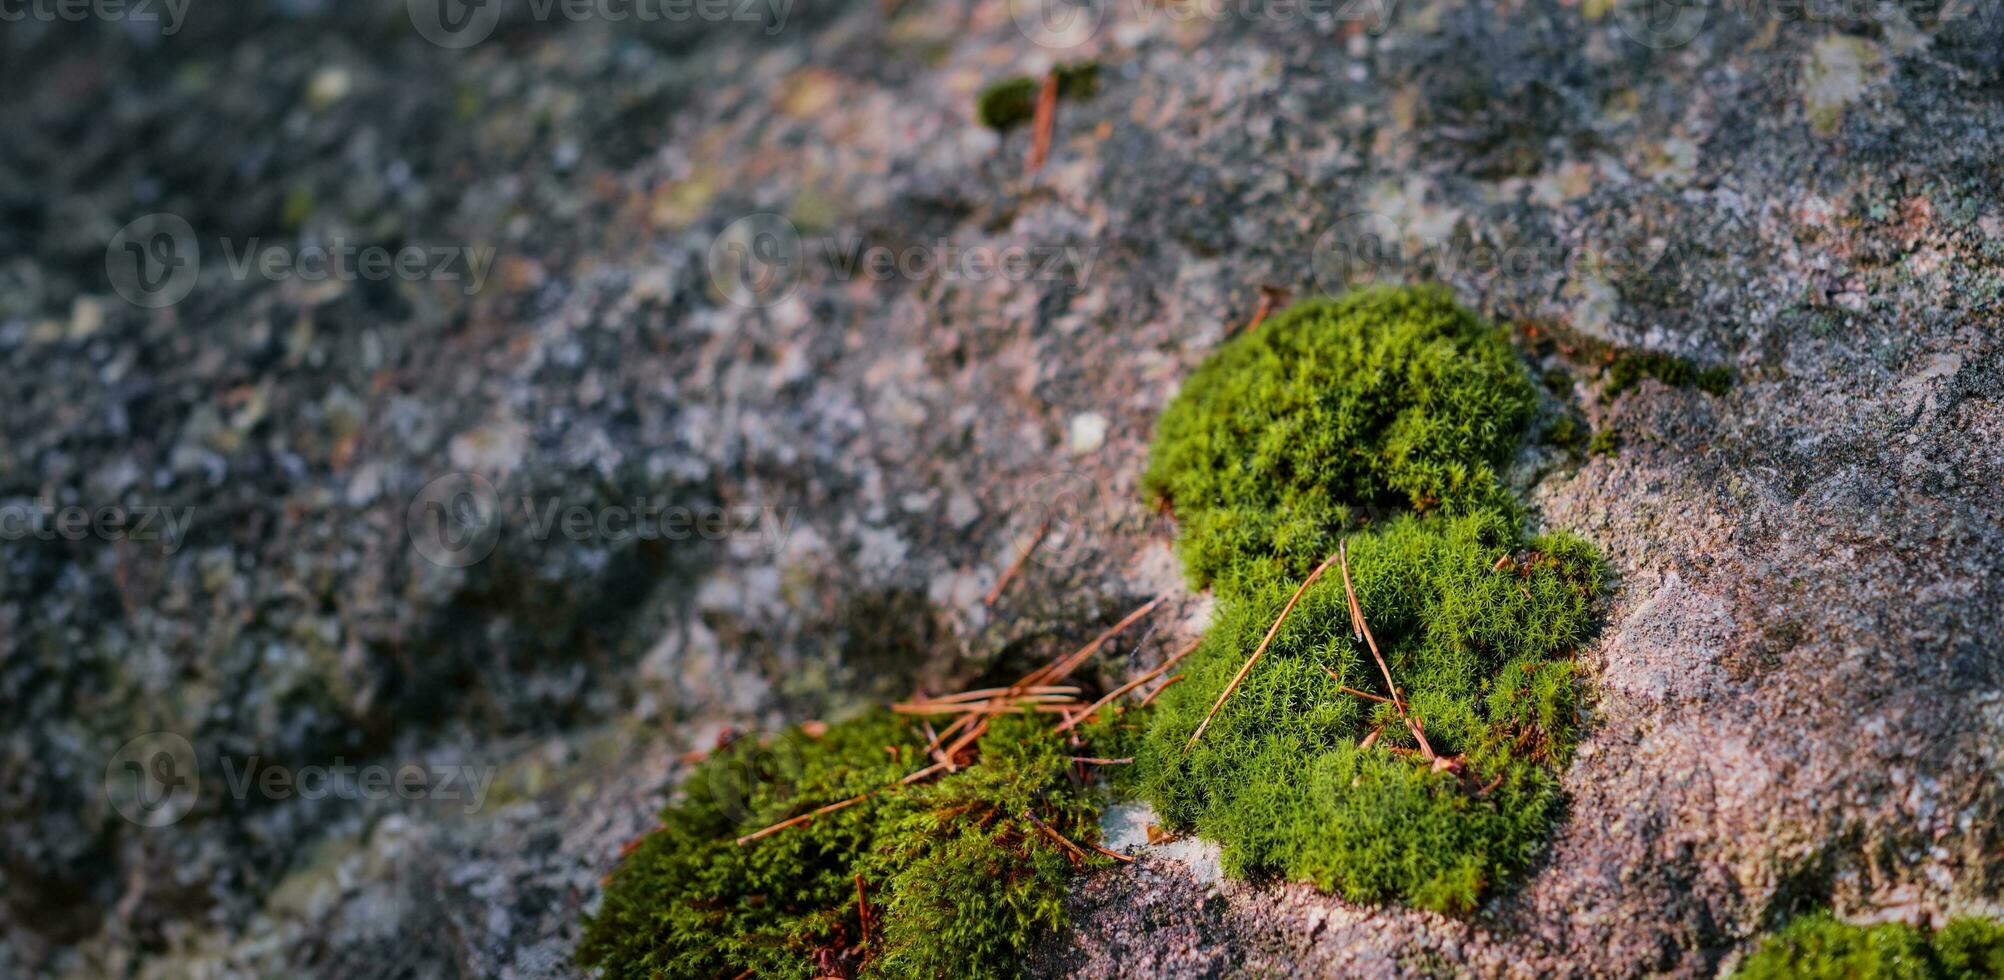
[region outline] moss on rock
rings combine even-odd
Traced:
[[[1303,302],[1226,344],[1191,375],[1160,421],[1143,486],[1174,506],[1180,527],[1179,548],[1193,587],[1232,587],[1220,578],[1273,562],[1278,573],[1297,580],[1372,514],[1408,510],[1465,513],[1513,509],[1494,469],[1517,444],[1535,401],[1530,379],[1501,333],[1456,305],[1444,290],[1377,288],[1335,299]]]
[[[2004,925],[1979,919],[1957,919],[1933,934],[1902,923],[1862,926],[1843,923],[1824,912],[1795,920],[1779,932],[1766,938],[1735,972],[1735,980],[1987,980],[2004,976]]]
[[[1193,582],[1217,584],[1218,620],[1185,667],[1190,680],[1165,694],[1136,764],[1145,790],[1168,821],[1220,842],[1229,872],[1307,879],[1361,901],[1399,900],[1446,912],[1471,909],[1491,885],[1526,865],[1543,841],[1559,796],[1555,774],[1574,746],[1576,687],[1569,655],[1588,635],[1603,571],[1592,547],[1567,534],[1525,539],[1518,510],[1495,469],[1520,441],[1534,400],[1529,376],[1503,338],[1439,291],[1379,289],[1295,307],[1224,347],[1192,376],[1159,427],[1146,486],[1175,503],[1186,569]],[[1341,576],[1333,572],[1306,590],[1262,657],[1192,749],[1184,746],[1309,571],[1347,535],[1357,596],[1391,670],[1433,750],[1455,763],[1431,767],[1390,704],[1360,695],[1391,695],[1365,644],[1352,634]],[[1383,517],[1380,511],[1401,506],[1424,512]]]
[[[879,710],[810,737],[796,728],[773,741],[741,740],[696,766],[683,784],[684,798],[661,814],[661,827],[640,839],[607,884],[603,906],[587,922],[579,956],[583,964],[613,978],[730,977],[750,968],[757,976],[805,978],[839,972],[863,977],[1013,976],[1018,955],[1036,936],[1062,923],[1065,886],[1075,869],[1074,857],[1026,818],[1028,813],[1080,844],[1096,838],[1100,791],[1073,779],[1063,738],[1044,717],[1000,716],[982,739],[980,763],[922,784],[895,786],[900,777],[925,765],[924,744],[911,733],[910,721]],[[879,789],[872,798],[741,846],[736,838],[825,805]],[[860,875],[872,916],[868,940],[864,941],[856,881]],[[1089,744],[1117,721],[1085,725]]]
[[[1006,130],[1030,121],[1034,114],[1037,95],[1042,83],[1041,78],[1021,75],[1001,79],[986,86],[976,95],[976,119],[981,125],[998,130]],[[1088,99],[1097,93],[1099,65],[1095,62],[1082,62],[1053,68],[1058,80],[1058,96],[1062,99]]]
[[[1654,378],[1669,386],[1684,388],[1694,387],[1716,396],[1725,394],[1730,389],[1733,377],[1730,369],[1724,366],[1704,368],[1687,359],[1654,352],[1623,352],[1608,367],[1608,381],[1605,394],[1610,399],[1631,388],[1645,377]]]

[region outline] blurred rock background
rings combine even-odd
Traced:
[[[1079,10],[983,2],[735,3],[715,22],[637,23],[498,3],[446,34],[428,2],[191,2],[176,27],[125,17],[0,22],[0,515],[114,507],[189,514],[184,536],[0,534],[0,974],[64,976],[561,977],[598,880],[671,792],[685,751],[1008,665],[1076,642],[1154,593],[1173,593],[1177,611],[1106,658],[1111,677],[1198,629],[1206,603],[1184,592],[1169,544],[1174,527],[1134,490],[1154,418],[1183,375],[1278,287],[1298,296],[1373,278],[1435,278],[1515,332],[1548,386],[1540,430],[1565,417],[1620,444],[1610,453],[1533,440],[1516,469],[1545,522],[1594,539],[1620,584],[1590,664],[1593,722],[1567,782],[1573,801],[1539,870],[1468,921],[1349,905],[1302,888],[1217,884],[1164,856],[1080,885],[1075,926],[1032,964],[1048,974],[1209,975],[1306,969],[1357,975],[1710,975],[1759,930],[1811,905],[1888,918],[1999,913],[2003,586],[2004,15],[1991,4],[1693,8],[1668,19],[1602,1],[1093,7],[1074,34],[1046,30]],[[1026,176],[1030,134],[976,126],[973,95],[986,81],[1087,59],[1101,63],[1100,94],[1060,106],[1048,165]],[[231,788],[250,758],[268,766],[491,771],[481,798],[349,799]],[[159,827],[121,813],[123,764],[169,735],[186,740],[198,786]],[[1650,382],[1606,398],[1600,368],[1618,350],[1653,350],[1733,370],[1724,396]],[[239,261],[260,249],[346,245],[423,255],[422,273],[340,276]],[[540,532],[537,519],[573,508],[756,516],[747,524],[652,540],[602,524]],[[118,276],[128,240],[150,248],[165,213],[185,222],[172,298]],[[422,508],[471,501],[493,536],[440,553]],[[1020,276],[963,264],[1014,245],[1039,258]],[[992,608],[982,597],[1043,527],[1038,553]],[[846,260],[873,246],[910,261],[881,278]]]

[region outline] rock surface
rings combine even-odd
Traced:
[[[561,976],[599,879],[670,794],[685,750],[1038,656],[1168,590],[1177,611],[1107,660],[1109,677],[1152,661],[1205,617],[1135,486],[1154,418],[1182,376],[1279,286],[1297,296],[1375,277],[1436,278],[1515,331],[1552,392],[1544,411],[1620,435],[1612,454],[1532,446],[1516,468],[1546,524],[1585,534],[1610,557],[1619,586],[1589,664],[1593,718],[1566,783],[1572,802],[1539,869],[1467,920],[1352,906],[1296,885],[1205,884],[1160,855],[1079,885],[1075,923],[1031,964],[1048,974],[1205,976],[1314,970],[1347,975],[1711,976],[1766,925],[1820,902],[1867,918],[1999,914],[2004,785],[2004,375],[1997,327],[2004,283],[2004,19],[1985,4],[1808,14],[1716,8],[1688,33],[1605,3],[1306,5],[1257,17],[1115,3],[1075,47],[1039,45],[1005,4],[843,3],[709,25],[545,21],[519,3],[478,44],[441,50],[402,3],[195,4],[172,36],[136,23],[7,25],[0,132],[0,513],[45,520],[0,542],[0,974],[68,976]],[[1026,177],[1027,127],[999,135],[973,124],[973,94],[988,80],[1088,57],[1102,62],[1100,94],[1062,104],[1047,165]],[[1649,381],[1608,399],[1597,373],[1610,349],[1657,350],[1735,372],[1723,397]],[[197,791],[133,818],[123,762],[158,759],[153,732],[185,739]],[[239,779],[256,766],[424,772],[425,792],[318,792]],[[108,526],[61,534],[63,509],[115,507],[188,518],[171,540]],[[415,251],[418,271],[325,276],[309,245]],[[120,267],[198,255],[172,302]],[[159,212],[187,222],[171,253],[145,253],[159,224],[120,228]],[[992,608],[982,598],[1043,527],[1043,544]],[[442,537],[432,504],[496,535]],[[445,793],[444,771],[479,776],[480,794]]]

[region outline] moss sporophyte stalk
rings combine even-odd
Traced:
[[[1231,873],[1303,879],[1361,901],[1403,901],[1442,911],[1467,910],[1541,848],[1560,795],[1555,775],[1575,745],[1576,681],[1570,654],[1589,635],[1602,564],[1588,544],[1564,533],[1533,536],[1497,469],[1521,442],[1536,396],[1524,367],[1502,336],[1436,290],[1380,289],[1299,304],[1224,345],[1195,371],[1162,416],[1143,485],[1175,511],[1179,551],[1191,586],[1215,590],[1217,616],[1173,677],[1154,679],[1152,714],[1118,706],[1119,688],[1102,708],[1067,679],[1105,640],[1155,607],[1148,604],[1085,647],[1005,687],[914,704],[772,739],[741,739],[696,766],[656,830],[635,841],[586,927],[580,958],[606,976],[1005,976],[1036,937],[1060,925],[1069,877],[1113,862],[1094,845],[1101,806],[1114,791],[1145,795],[1168,824],[1217,841]],[[1117,789],[1082,771],[1130,756]]]

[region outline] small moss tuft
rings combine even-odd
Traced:
[[[1254,565],[1268,565],[1258,573],[1298,580],[1335,547],[1337,539],[1376,515],[1411,510],[1465,513],[1514,509],[1494,470],[1518,443],[1535,401],[1530,379],[1502,334],[1455,304],[1445,290],[1384,288],[1297,304],[1252,332],[1229,341],[1191,375],[1160,421],[1143,486],[1175,507],[1180,529],[1178,547],[1193,587],[1233,588],[1224,578]]]
[[[1775,935],[1768,936],[1734,973],[1735,980],[1985,980],[2004,976],[2004,925],[1979,919],[1957,919],[1931,935],[1910,925],[1895,923],[1861,926],[1842,923],[1824,912],[1795,920]]]
[[[660,828],[642,838],[609,880],[603,905],[586,923],[579,961],[610,978],[729,977],[748,969],[760,976],[807,978],[837,971],[868,977],[1011,976],[1019,953],[1037,936],[1062,923],[1064,890],[1075,865],[1066,850],[1022,817],[1027,811],[1081,845],[1096,837],[1100,792],[1073,780],[1063,737],[1040,717],[1000,716],[982,739],[980,763],[926,783],[887,789],[867,801],[740,846],[735,838],[823,805],[889,786],[926,763],[908,720],[880,711],[830,727],[818,739],[795,730],[768,742],[744,738],[698,765],[683,782],[684,799],[662,811]],[[872,921],[868,943],[862,941],[855,876],[864,880]],[[1085,727],[1089,746],[1116,722],[1101,721]]]
[[[1548,444],[1570,452],[1579,450],[1587,441],[1587,433],[1580,421],[1569,414],[1553,419],[1545,428],[1543,434],[1544,441]]]
[[[989,84],[978,93],[976,99],[976,119],[981,125],[998,130],[1006,130],[1030,121],[1035,111],[1035,102],[1043,80],[1030,76],[1013,76]],[[1058,78],[1058,96],[1062,99],[1085,99],[1097,94],[1099,65],[1095,62],[1083,62],[1054,68]]]
[[[1701,368],[1688,359],[1652,352],[1625,352],[1616,357],[1608,369],[1608,382],[1605,392],[1607,398],[1611,399],[1632,387],[1645,377],[1654,378],[1670,386],[1684,388],[1694,387],[1714,396],[1723,395],[1730,389],[1733,379],[1730,369],[1724,366]]]
[[[1530,377],[1502,337],[1437,290],[1379,289],[1297,306],[1223,347],[1191,377],[1161,420],[1145,486],[1175,505],[1185,568],[1194,584],[1214,583],[1220,600],[1216,623],[1184,667],[1189,681],[1166,692],[1136,759],[1142,786],[1167,821],[1220,842],[1229,872],[1304,879],[1362,901],[1399,900],[1442,911],[1469,911],[1496,882],[1522,869],[1541,846],[1559,798],[1556,776],[1574,745],[1576,684],[1569,654],[1589,635],[1603,568],[1593,548],[1571,535],[1524,538],[1519,509],[1495,470],[1519,442],[1534,401]],[[1459,760],[1460,772],[1429,767],[1392,705],[1343,691],[1391,694],[1365,644],[1352,635],[1341,576],[1331,573],[1306,590],[1268,648],[1192,750],[1184,746],[1306,575],[1347,534],[1356,594],[1393,674],[1436,753]]]
[[[1588,452],[1592,455],[1614,455],[1618,454],[1622,444],[1622,438],[1619,431],[1613,428],[1603,428],[1594,433],[1588,445]]]

